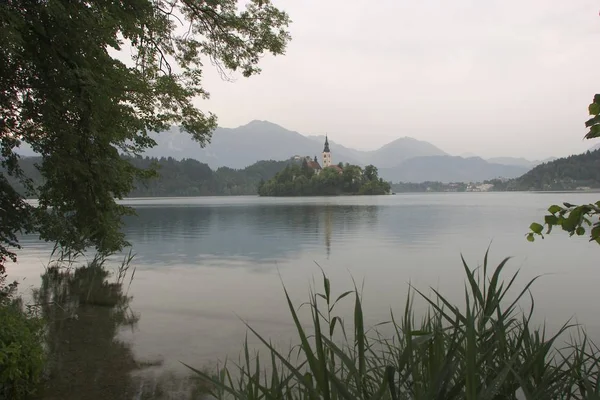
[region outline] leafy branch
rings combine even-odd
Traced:
[[[600,200],[594,204],[576,205],[564,202],[564,206],[553,205],[548,208],[549,214],[544,217],[544,225],[535,222],[530,225],[530,231],[527,235],[527,240],[534,242],[536,234],[544,238],[544,227],[547,227],[545,234],[550,234],[554,227],[560,227],[571,236],[575,235],[582,236],[586,234],[586,226],[590,231],[590,241],[595,241],[600,245]]]
[[[544,217],[544,225],[535,222],[530,225],[530,232],[526,234],[527,240],[531,242],[535,241],[535,236],[540,236],[544,239],[544,227],[546,227],[546,234],[550,234],[554,227],[560,227],[571,236],[576,235],[581,236],[585,235],[588,228],[590,233],[590,240],[600,244],[600,201],[593,204],[575,205],[568,203],[563,203],[563,206],[553,205],[548,208],[549,214]],[[589,139],[600,137],[600,94],[596,94],[592,102],[588,108],[589,113],[592,117],[584,125],[590,129],[584,138]]]

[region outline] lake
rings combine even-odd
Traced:
[[[236,358],[246,333],[242,319],[284,348],[292,343],[294,330],[283,293],[282,281],[297,305],[306,300],[313,278],[320,289],[320,267],[332,279],[333,292],[340,293],[353,288],[352,277],[363,290],[367,322],[373,324],[389,319],[390,307],[400,313],[404,307],[409,283],[427,292],[429,287],[438,288],[452,300],[463,301],[464,277],[461,253],[472,267],[481,263],[486,249],[491,243],[490,260],[495,265],[507,256],[513,256],[506,274],[521,270],[516,286],[521,289],[533,276],[544,275],[533,287],[538,321],[545,321],[552,330],[572,317],[584,324],[592,337],[600,338],[600,322],[597,317],[600,248],[583,237],[570,237],[559,230],[545,239],[530,243],[524,239],[530,222],[541,221],[548,205],[566,201],[577,204],[598,201],[598,193],[436,193],[370,197],[292,198],[229,197],[129,199],[123,202],[134,207],[139,215],[127,219],[125,230],[135,256],[131,267],[137,269],[127,293],[132,297],[126,309],[137,316],[134,324],[115,321],[113,314],[86,314],[89,310],[81,310],[77,320],[64,318],[73,337],[57,339],[62,360],[82,358],[81,348],[97,348],[98,354],[82,361],[92,365],[88,379],[81,378],[83,367],[75,368],[63,382],[81,381],[79,389],[102,392],[106,387],[96,388],[100,366],[106,365],[104,385],[114,385],[116,374],[120,374],[126,384],[148,385],[144,380],[131,381],[125,378],[145,363],[162,362],[154,371],[182,371],[180,361],[199,367],[211,366],[228,356]],[[49,260],[50,246],[28,236],[23,238],[18,266],[9,266],[11,277],[21,280],[21,289],[26,295],[40,285],[40,276]],[[62,396],[77,389],[64,383]],[[60,398],[51,388],[43,398]],[[98,330],[104,335],[99,345]]]

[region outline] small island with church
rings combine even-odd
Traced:
[[[372,165],[367,165],[363,170],[360,166],[340,163],[332,164],[332,156],[329,146],[328,138],[326,135],[322,158],[322,167],[317,158],[296,156],[286,168],[275,175],[272,179],[260,183],[258,189],[259,196],[325,196],[348,195],[381,195],[390,194],[391,184],[378,177],[378,169]]]

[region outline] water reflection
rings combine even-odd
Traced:
[[[484,221],[479,232],[483,246],[499,234],[513,234],[519,229],[523,230],[521,221],[535,216],[523,215],[514,231],[496,232],[490,228],[497,224],[506,225],[505,213],[495,212],[499,205],[481,203],[477,205],[455,204],[438,205],[395,202],[391,204],[337,204],[303,203],[281,204],[260,203],[241,206],[220,204],[136,206],[137,216],[126,219],[126,234],[138,256],[138,260],[147,267],[156,268],[172,265],[207,265],[223,267],[242,266],[259,271],[265,271],[284,261],[306,252],[323,251],[328,260],[334,251],[338,253],[350,243],[366,243],[372,238],[376,238],[376,245],[399,246],[406,248],[435,248],[444,240],[454,241],[468,230]],[[513,206],[515,213],[523,212],[519,207]]]
[[[471,266],[476,266],[492,240],[492,265],[505,256],[518,257],[506,267],[511,272],[521,267],[520,283],[538,275],[547,275],[533,288],[540,317],[560,324],[577,313],[578,322],[584,322],[597,341],[600,329],[595,322],[597,295],[597,249],[584,238],[568,238],[558,233],[531,244],[523,238],[528,224],[541,218],[549,204],[567,201],[578,204],[596,201],[598,195],[578,194],[467,193],[398,196],[276,199],[245,197],[129,200],[128,204],[136,208],[139,217],[127,218],[126,233],[133,246],[138,271],[131,289],[135,296],[135,309],[144,316],[131,327],[124,322],[96,342],[90,332],[87,342],[93,354],[93,347],[122,349],[116,360],[115,374],[130,380],[124,383],[106,382],[123,388],[131,384],[141,393],[158,393],[187,387],[185,383],[177,383],[163,370],[178,367],[180,361],[199,366],[209,364],[225,355],[236,357],[246,332],[238,317],[248,321],[262,333],[286,346],[296,331],[282,297],[280,275],[295,302],[304,301],[309,281],[320,273],[314,261],[323,267],[339,291],[352,287],[350,276],[365,282],[365,310],[368,325],[389,319],[389,307],[402,311],[409,282],[419,289],[438,288],[453,301],[463,302],[464,276],[459,255],[463,254]],[[74,387],[78,371],[75,357],[67,353],[75,346],[84,345],[74,332],[93,328],[78,325],[87,313],[99,313],[97,320],[109,324],[115,310],[105,314],[94,305],[77,303],[75,310],[80,319],[60,322],[64,332],[54,332],[55,347],[61,356],[64,377],[58,382],[64,390]],[[41,265],[47,261],[50,248],[32,235],[23,238],[18,268],[11,269],[37,286]],[[149,370],[138,360],[138,356],[164,358],[164,366]],[[89,362],[113,368],[109,362],[81,357]],[[119,336],[133,343],[133,355],[128,346],[118,341]],[[47,398],[63,398],[56,389]],[[135,330],[135,334],[124,333],[124,326]]]
[[[372,205],[327,206],[311,204],[298,205],[260,205],[241,207],[226,206],[198,207],[140,207],[136,209],[137,216],[126,219],[126,233],[139,259],[147,265],[199,264],[217,260],[224,266],[233,265],[238,261],[246,266],[250,263],[267,265],[271,262],[288,258],[291,254],[309,248],[324,248],[329,255],[338,238],[367,234],[377,228],[378,214],[377,207]]]
[[[130,309],[132,297],[123,292],[123,280],[113,283],[108,282],[109,272],[96,262],[76,269],[50,266],[42,276],[41,286],[34,294],[35,302],[40,305],[43,316],[47,321],[48,375],[36,398],[47,400],[52,399],[153,399],[169,398],[174,392],[179,394],[178,398],[198,398],[199,381],[195,381],[188,377],[175,377],[156,372],[149,368],[159,366],[161,361],[140,361],[135,358],[130,344],[118,339],[119,332],[125,329],[134,330],[141,317]]]

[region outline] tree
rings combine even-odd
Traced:
[[[343,171],[342,176],[344,187],[344,191],[348,193],[357,193],[362,183],[362,177],[363,173],[361,168],[359,166],[347,164]]]
[[[342,177],[338,171],[333,168],[324,168],[316,177],[316,181],[319,193],[325,195],[338,195],[341,191],[342,181]]]
[[[317,174],[312,172],[307,176],[304,172],[303,167],[296,164],[291,164],[276,174],[259,188],[258,192],[259,196],[311,196],[350,194],[388,194],[391,189],[390,184],[377,177],[376,172],[372,181],[364,179],[362,170],[359,166],[347,164],[342,172],[335,168],[325,168]]]
[[[156,144],[147,134],[178,125],[205,146],[216,126],[216,116],[197,109],[193,99],[209,97],[202,85],[202,66],[211,61],[226,78],[229,71],[239,71],[246,77],[259,73],[258,62],[264,53],[283,54],[289,38],[287,14],[273,6],[269,0],[249,0],[241,11],[236,0],[131,0],[126,2],[70,0],[5,0],[0,5],[0,115],[1,166],[39,200],[39,207],[33,209],[0,174],[0,225],[0,266],[8,257],[15,258],[10,248],[18,247],[15,235],[21,231],[37,231],[42,239],[56,242],[68,249],[80,250],[92,246],[104,254],[120,249],[127,243],[120,229],[122,215],[132,214],[132,209],[117,204],[114,198],[121,198],[131,191],[135,178],[145,179],[153,176],[153,171],[136,168],[122,158],[120,154],[137,155]],[[29,145],[43,158],[38,168],[45,182],[36,188],[20,168],[15,150],[22,142]],[[127,64],[116,57],[131,53]]]
[[[586,234],[586,226],[590,233],[590,241],[594,241],[600,244],[600,201],[592,204],[576,205],[568,203],[563,203],[563,205],[551,205],[548,209],[549,214],[544,217],[544,224],[535,222],[530,225],[530,231],[526,236],[529,241],[534,241],[536,234],[544,238],[544,228],[546,228],[546,234],[550,233],[554,227],[560,227],[571,236],[575,235],[582,236]],[[584,124],[591,130],[585,135],[585,139],[600,138],[600,94],[596,94],[592,102],[588,108],[589,113],[592,117]]]
[[[378,169],[373,165],[367,165],[364,170],[364,174],[365,178],[369,181],[373,181],[377,179],[378,177]]]

